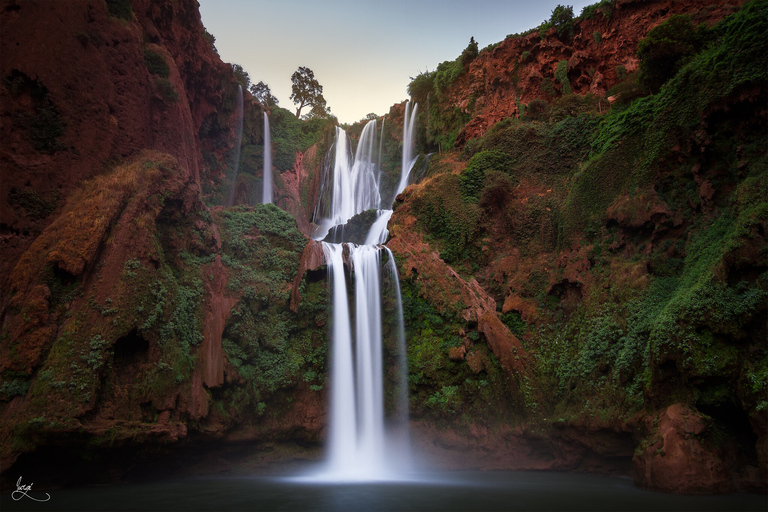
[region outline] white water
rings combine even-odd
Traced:
[[[413,109],[410,109],[410,102],[407,102],[405,107],[402,160],[401,164],[403,171],[401,174],[401,178],[395,193],[393,199],[407,187],[411,170],[417,158],[413,155],[415,144],[415,124],[417,116],[418,104],[414,104]]]
[[[332,316],[330,372],[330,411],[327,465],[315,479],[335,481],[401,480],[410,469],[407,400],[407,375],[403,318],[397,270],[391,251],[382,245],[388,237],[387,223],[393,213],[390,209],[380,209],[363,245],[322,243],[332,289]],[[354,158],[350,158],[346,133],[337,127],[330,203],[325,224],[314,236],[323,239],[330,228],[347,222],[352,216],[372,208],[381,208],[380,183],[380,164],[373,161],[376,130],[376,121],[372,120],[364,127]],[[392,383],[385,381],[382,320],[387,313],[394,316],[395,353],[389,355],[396,361],[397,376]],[[401,169],[400,184],[407,183],[411,165],[415,116],[405,123],[404,148],[409,147],[408,164]],[[394,312],[383,311],[382,280],[392,283],[397,303]],[[385,386],[395,386],[394,417],[385,419]],[[344,268],[344,251],[354,272],[354,298],[349,298]],[[350,317],[350,303],[354,300],[354,323]],[[388,263],[382,268],[382,253],[388,256]]]
[[[238,84],[238,89],[236,109],[236,145],[235,145],[232,165],[233,169],[232,173],[233,175],[230,186],[225,205],[228,207],[233,205],[235,192],[237,182],[243,126],[243,97],[242,86]]]
[[[268,116],[266,112],[263,113],[264,127],[264,152],[263,175],[263,183],[262,204],[269,204],[273,202],[272,181],[272,169],[271,146],[270,126]]]

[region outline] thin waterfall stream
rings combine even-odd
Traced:
[[[381,142],[376,156],[376,120],[371,120],[363,129],[353,158],[346,133],[339,127],[336,131],[332,176],[326,182],[331,189],[325,217],[319,220],[315,238],[321,240],[331,233],[343,238],[344,225],[355,215],[373,209],[378,211],[363,244],[322,242],[332,291],[331,307],[332,311],[330,363],[330,407],[327,464],[318,478],[332,481],[400,479],[410,470],[407,393],[407,370],[403,316],[397,269],[391,251],[382,245],[388,237],[387,224],[392,214],[390,206],[396,196],[407,186],[413,163],[416,105],[411,109],[407,103],[406,110],[401,174],[392,199],[387,206],[381,196]],[[385,323],[385,318],[394,319],[394,328],[387,329],[391,348],[385,351]],[[394,365],[396,377],[387,379],[384,366],[388,359]],[[386,417],[386,389],[393,390],[389,404],[390,418]],[[351,270],[349,280],[345,271],[345,257]],[[383,289],[383,283],[389,283],[390,290]]]
[[[272,164],[271,149],[271,141],[269,117],[266,111],[263,114],[264,140],[263,179],[262,204],[269,204],[273,202]]]

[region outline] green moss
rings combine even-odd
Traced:
[[[297,152],[305,151],[314,144],[322,141],[327,130],[333,126],[333,119],[313,119],[309,121],[298,120],[292,112],[273,105],[271,109],[270,121],[271,139],[273,150],[273,166],[282,171],[292,169]]]
[[[145,64],[149,72],[163,78],[168,78],[170,75],[170,68],[164,56],[160,53],[149,49],[144,49],[144,56]]]
[[[170,103],[174,103],[179,101],[180,97],[178,93],[174,87],[168,79],[159,77],[154,79],[154,83],[157,90],[165,102]]]
[[[443,92],[447,90],[463,72],[464,68],[460,60],[456,60],[454,61],[445,61],[438,65],[434,79],[435,89],[439,92]]]
[[[563,60],[558,62],[555,71],[555,75],[556,79],[560,82],[561,86],[561,91],[563,95],[571,94],[572,90],[570,84],[567,74],[568,66],[568,60]]]
[[[507,154],[500,151],[481,151],[473,156],[470,160],[466,168],[462,171],[460,178],[460,188],[462,197],[466,200],[476,202],[484,185],[487,171],[492,170],[509,173],[511,169],[511,159]]]

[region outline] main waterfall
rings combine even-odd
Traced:
[[[337,127],[332,173],[328,180],[326,216],[319,220],[315,238],[322,239],[330,232],[343,240],[343,225],[356,215],[371,209],[377,209],[377,216],[366,235],[364,244],[322,242],[328,268],[332,294],[332,316],[330,362],[330,408],[327,465],[320,478],[331,480],[375,480],[400,478],[409,468],[407,381],[404,327],[397,270],[391,251],[382,245],[388,237],[387,223],[393,212],[381,197],[381,138],[378,153],[374,154],[377,123],[372,119],[363,129],[354,157],[350,154],[346,132]],[[406,187],[414,161],[412,157],[416,105],[411,111],[406,103],[402,168],[393,198]],[[389,340],[389,360],[397,368],[396,377],[385,379],[384,316],[394,319],[395,328],[387,331],[394,341]],[[383,304],[382,282],[390,282],[394,306],[389,312]],[[354,279],[354,298],[349,298],[344,263],[344,251],[351,269],[350,280]],[[385,389],[391,389],[389,406],[396,417],[385,419]],[[383,256],[387,261],[382,269]]]

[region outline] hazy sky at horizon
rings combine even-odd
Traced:
[[[509,34],[524,32],[549,19],[557,4],[572,5],[576,17],[584,7],[598,2],[594,0],[566,2],[554,0],[381,0],[374,2],[363,0],[280,0],[269,2],[246,0],[199,0],[202,23],[216,39],[216,47],[225,62],[240,64],[249,74],[253,83],[262,81],[269,85],[280,106],[296,112],[291,99],[291,75],[300,66],[310,67],[323,88],[323,94],[332,113],[343,123],[354,123],[369,113],[386,114],[392,105],[408,98],[407,84],[421,72],[434,70],[440,62],[457,59],[473,36],[481,49],[502,40]]]

